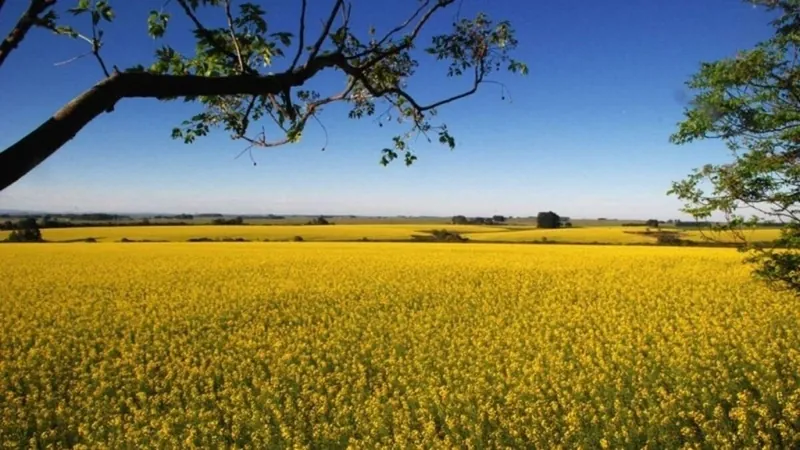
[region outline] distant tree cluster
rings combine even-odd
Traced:
[[[134,220],[131,216],[105,213],[83,213],[79,214],[59,214],[58,217],[73,221],[130,221]]]
[[[13,225],[12,231],[6,240],[10,242],[39,242],[43,241],[41,232],[35,218],[30,217],[19,221]],[[10,222],[6,221],[4,226]]]
[[[545,229],[553,229],[562,227],[562,222],[561,217],[557,214],[551,211],[541,212],[537,215],[537,227]]]
[[[430,234],[420,235],[412,235],[412,240],[416,241],[431,242],[465,242],[469,239],[460,234],[460,233],[444,229],[439,230],[435,229],[427,232]]]
[[[212,222],[213,225],[240,225],[244,224],[244,220],[242,216],[238,216],[228,219],[222,217],[214,219]]]
[[[187,225],[191,224],[184,221],[172,222],[152,223],[147,217],[137,221],[132,219],[123,221],[115,221],[70,219],[65,216],[45,215],[37,218],[33,216],[23,217],[16,221],[6,220],[0,223],[0,230],[15,230],[19,221],[31,219],[37,222],[38,227],[42,229],[58,228],[93,227],[139,226],[158,225],[167,226],[169,225],[174,226]]]
[[[193,220],[194,216],[190,214],[180,214],[176,215],[157,215],[153,216],[153,219],[177,220]]]
[[[469,218],[463,215],[452,216],[451,223],[457,225],[494,225],[504,223],[506,222],[506,217],[501,215],[495,215],[490,218],[488,217],[477,217]]]
[[[632,222],[622,223],[621,226],[626,227],[639,227],[658,228],[666,222],[655,219],[649,219],[643,222]]]
[[[333,225],[333,223],[327,220],[328,219],[324,216],[318,216],[306,223],[306,225]]]

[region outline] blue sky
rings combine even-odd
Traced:
[[[671,184],[704,163],[722,161],[728,156],[719,141],[677,146],[668,142],[690,94],[683,84],[701,63],[734,54],[769,35],[768,14],[739,0],[562,0],[558,1],[464,0],[462,15],[483,11],[498,19],[511,19],[521,42],[516,56],[529,64],[527,78],[503,74],[495,79],[506,84],[511,96],[503,102],[498,86],[486,84],[477,95],[442,108],[439,113],[458,140],[455,152],[420,141],[416,146],[419,162],[407,169],[400,161],[384,168],[378,164],[380,153],[396,130],[378,127],[372,119],[349,120],[343,107],[330,108],[321,116],[328,133],[327,151],[322,128],[312,122],[300,144],[253,151],[257,167],[246,157],[234,159],[245,146],[220,131],[191,145],[170,139],[171,128],[200,109],[190,104],[135,99],[122,101],[113,113],[101,116],[42,165],[0,194],[0,208],[69,211],[376,214],[381,215],[532,215],[547,209],[572,217],[677,218],[680,202],[665,195]],[[99,66],[89,57],[55,66],[88,50],[81,43],[34,29],[0,69],[0,104],[4,105],[0,127],[0,148],[16,141],[101,77]],[[122,68],[151,62],[153,50],[162,44],[145,36],[147,11],[159,8],[163,0],[111,0],[119,16],[106,30],[105,60]],[[414,9],[416,0],[354,0],[353,25],[387,30]],[[445,77],[441,65],[423,69],[412,86],[422,102],[461,86]],[[264,3],[272,31],[295,31],[300,1],[272,0]],[[166,40],[179,49],[193,48],[188,25],[174,3],[167,10],[176,13]],[[28,1],[10,0],[0,13],[0,29],[5,34]],[[342,90],[342,79],[328,75],[311,86],[327,93]],[[310,23],[317,24],[333,1],[310,0]],[[433,24],[426,35],[444,31],[453,16],[449,11]],[[218,11],[202,18],[220,21]],[[60,0],[62,10],[76,0]],[[288,62],[276,61],[275,71]],[[86,23],[73,22],[84,31]]]

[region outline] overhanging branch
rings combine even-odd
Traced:
[[[264,95],[277,94],[293,87],[300,86],[323,69],[335,67],[344,61],[342,54],[331,54],[318,57],[301,68],[291,72],[265,76],[241,75],[218,77],[205,77],[189,75],[164,75],[140,72],[114,73],[68,103],[43,124],[0,154],[0,191],[8,187],[37,166],[70,140],[91,121],[104,112],[112,110],[117,102],[124,98],[148,98],[165,99],[178,97],[247,95]]]
[[[33,27],[41,14],[54,4],[56,0],[30,0],[29,6],[19,19],[14,27],[8,35],[0,44],[0,67],[14,49],[15,50],[28,33],[31,27]],[[0,0],[0,7],[2,7],[3,2]]]
[[[304,49],[305,33],[305,27],[307,4],[307,0],[302,0],[299,29],[298,36],[298,48],[289,70],[293,70],[297,65],[302,54]]]

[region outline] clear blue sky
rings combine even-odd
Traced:
[[[683,84],[702,62],[728,56],[770,35],[768,14],[738,0],[606,0],[600,1],[464,0],[462,15],[486,10],[493,18],[511,18],[521,44],[517,56],[531,67],[528,77],[503,75],[496,79],[507,84],[513,102],[502,101],[497,86],[485,85],[480,93],[439,111],[459,142],[454,153],[439,145],[417,144],[419,162],[407,169],[400,161],[385,168],[378,164],[379,150],[388,144],[394,130],[379,127],[371,120],[348,120],[345,108],[331,108],[321,116],[330,136],[326,152],[319,151],[326,139],[317,124],[311,123],[302,143],[254,152],[257,167],[246,157],[233,159],[245,147],[220,131],[189,146],[170,138],[171,128],[199,110],[190,103],[124,99],[112,113],[100,117],[42,165],[0,194],[0,208],[69,211],[377,214],[384,215],[532,215],[547,209],[572,217],[677,218],[680,202],[665,195],[672,181],[682,178],[695,166],[726,159],[725,149],[717,141],[677,147],[668,142],[689,95]],[[100,70],[90,57],[54,67],[88,49],[81,43],[35,29],[0,70],[0,148],[13,143],[72,98],[100,79]],[[152,61],[152,51],[160,44],[145,36],[147,11],[159,7],[164,0],[111,0],[118,13],[117,21],[106,28],[105,60],[122,68]],[[386,30],[418,4],[412,0],[354,0],[354,25]],[[295,31],[299,0],[264,0],[272,30]],[[422,101],[460,86],[445,78],[441,65],[422,70],[414,85]],[[175,15],[167,40],[179,48],[192,48],[187,24],[173,3],[169,8]],[[9,0],[0,14],[0,29],[4,35],[28,1]],[[324,92],[340,91],[342,79],[327,76],[312,86]],[[330,8],[330,0],[310,0],[312,24]],[[427,33],[442,32],[453,15],[446,13]],[[76,0],[60,0],[61,10]],[[287,64],[278,60],[275,71]]]

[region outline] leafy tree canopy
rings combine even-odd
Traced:
[[[370,116],[395,120],[404,127],[392,140],[391,146],[383,148],[380,161],[384,165],[400,157],[408,166],[417,159],[409,144],[418,136],[455,148],[455,140],[445,124],[436,120],[437,108],[474,94],[485,83],[499,83],[490,77],[499,71],[527,74],[527,66],[511,56],[518,43],[509,21],[495,21],[482,12],[470,18],[460,17],[461,0],[405,0],[409,11],[391,30],[357,29],[351,22],[354,6],[349,0],[332,0],[326,7],[321,29],[312,33],[309,16],[322,2],[297,1],[299,11],[296,23],[272,23],[263,2],[239,2],[232,0],[166,0],[163,8],[150,12],[142,29],[161,43],[150,62],[121,69],[106,62],[103,52],[104,41],[114,34],[115,10],[108,0],[29,0],[28,7],[0,46],[0,67],[4,64],[29,32],[44,30],[88,44],[88,53],[98,62],[103,79],[61,109],[39,127],[0,154],[0,191],[16,181],[60,148],[98,115],[113,111],[115,104],[123,98],[154,98],[165,101],[179,99],[197,104],[198,112],[174,128],[171,137],[190,143],[218,128],[228,132],[232,139],[245,141],[247,148],[279,146],[300,141],[309,121],[319,121],[320,112],[333,103],[347,103],[350,118],[358,119]],[[409,82],[424,61],[444,63],[446,78],[466,77],[468,87],[425,102],[409,90]],[[171,45],[169,37],[184,30],[172,30],[171,19],[175,14],[185,15],[191,23],[196,48],[188,52]],[[324,72],[336,72],[342,78],[339,92],[320,92],[310,82]],[[431,36],[425,43],[421,31],[438,20],[448,25],[449,31]],[[215,12],[225,25],[212,27],[199,19]],[[378,2],[362,2],[358,8],[382,8]]]
[[[672,138],[673,143],[683,144],[702,139],[721,139],[731,151],[732,160],[724,164],[709,164],[697,169],[684,180],[674,183],[669,192],[685,202],[684,211],[699,219],[707,219],[721,213],[726,219],[723,229],[733,232],[749,245],[743,248],[751,251],[748,261],[756,264],[756,275],[776,285],[800,291],[800,256],[797,251],[800,244],[800,163],[800,29],[800,0],[762,0],[751,2],[778,15],[772,23],[775,33],[768,39],[732,57],[703,64],[687,85],[697,92]],[[767,219],[783,223],[782,235],[774,247],[762,248],[747,242],[744,228],[755,226]]]

